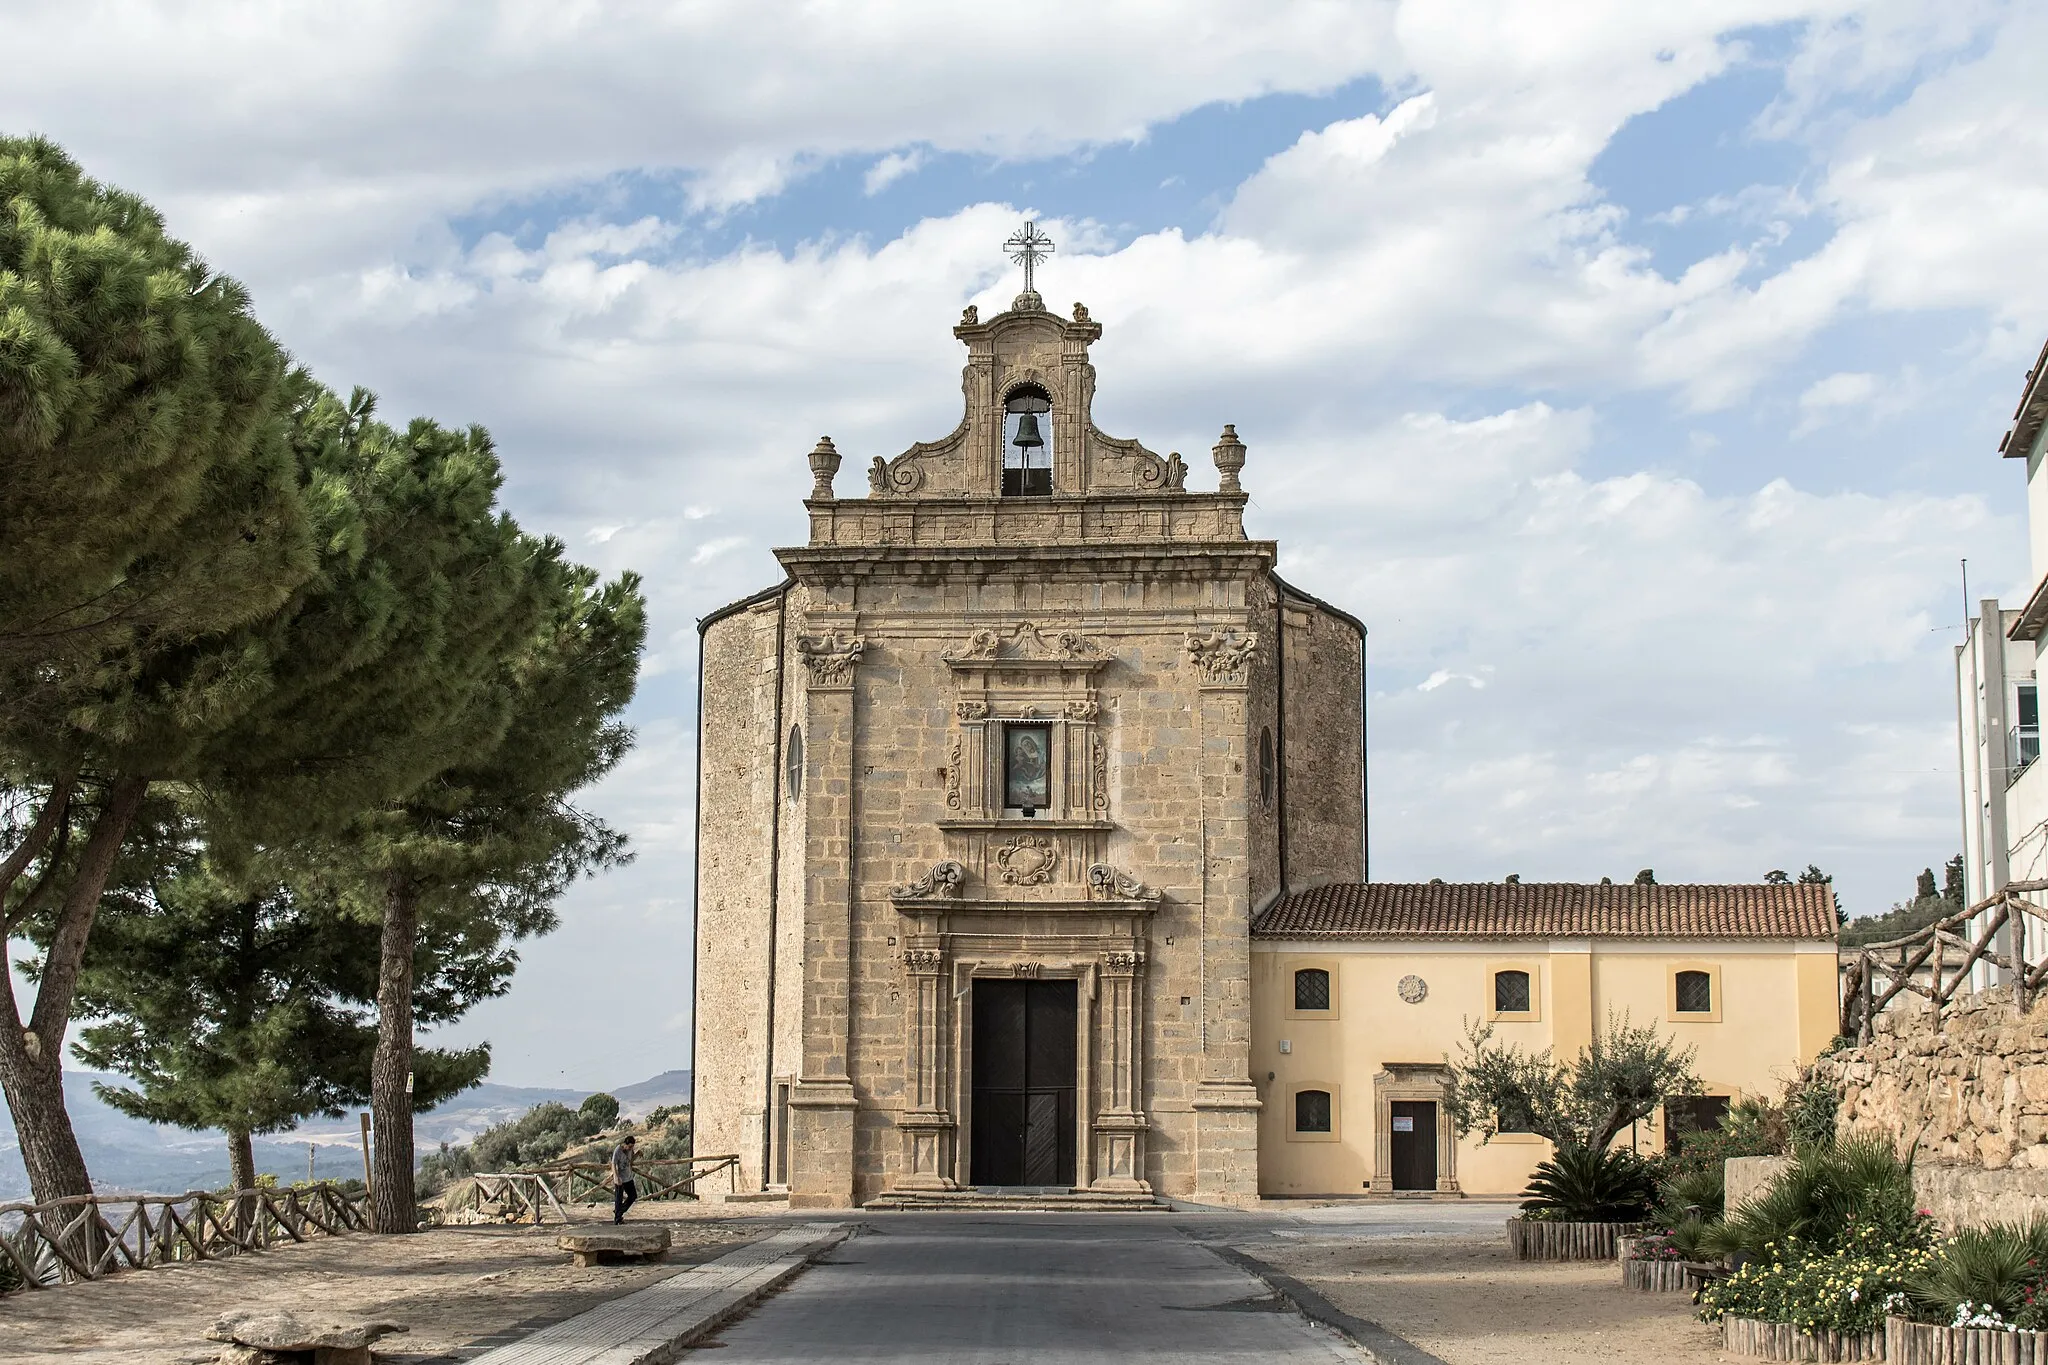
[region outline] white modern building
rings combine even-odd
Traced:
[[[2000,448],[2005,459],[2025,459],[2032,591],[2019,608],[2004,607],[1995,597],[1982,600],[1955,655],[1967,902],[1974,904],[2013,882],[2048,881],[2048,765],[2041,764],[2039,669],[2048,627],[2048,467],[2048,345],[2041,356],[2027,376],[2020,403]],[[2040,953],[2043,925],[2029,916],[2030,957]]]

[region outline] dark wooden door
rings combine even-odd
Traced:
[[[1075,1180],[1076,1060],[1077,993],[1074,981],[979,981],[973,987],[971,1182],[980,1186],[1071,1186]]]
[[[1428,1101],[1396,1101],[1391,1103],[1391,1173],[1393,1189],[1435,1191],[1437,1184],[1437,1103]]]

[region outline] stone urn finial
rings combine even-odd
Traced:
[[[811,496],[815,500],[830,500],[834,499],[833,481],[842,459],[830,437],[821,437],[816,446],[809,454],[808,459],[815,481]]]
[[[1233,424],[1226,424],[1212,452],[1215,465],[1220,474],[1219,493],[1235,494],[1243,492],[1238,476],[1246,461],[1247,448],[1238,437]]]

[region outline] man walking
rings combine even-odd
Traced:
[[[611,1155],[610,1161],[615,1193],[614,1225],[623,1223],[627,1211],[637,1199],[637,1186],[634,1179],[633,1164],[637,1139],[629,1135],[622,1140]]]

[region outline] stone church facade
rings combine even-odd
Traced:
[[[1262,1072],[1254,1075],[1251,922],[1286,890],[1364,879],[1364,627],[1276,576],[1276,545],[1245,536],[1244,446],[1229,426],[1214,447],[1218,491],[1188,491],[1181,459],[1095,429],[1090,346],[1102,333],[1083,306],[1059,317],[1029,291],[987,322],[969,309],[953,333],[966,347],[964,416],[950,435],[871,463],[865,497],[835,493],[840,457],[827,439],[812,454],[808,545],[777,550],[787,580],[702,622],[696,960],[696,1151],[739,1155],[743,1190],[788,1190],[792,1207],[844,1207],[892,1194],[997,1185],[1238,1201],[1257,1197]]]

